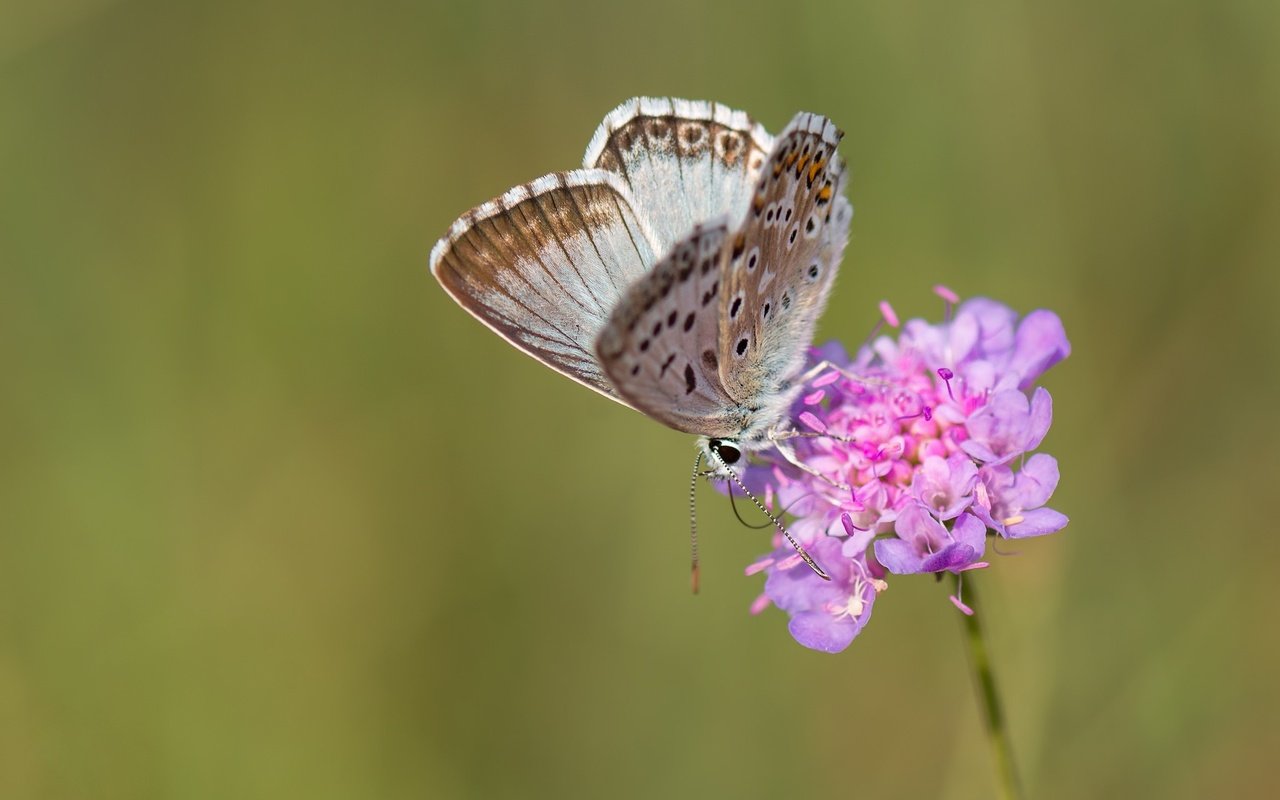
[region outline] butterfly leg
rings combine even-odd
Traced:
[[[801,385],[807,384],[815,379],[826,370],[832,370],[844,377],[857,383],[872,386],[888,386],[887,382],[855,374],[847,369],[827,360],[823,360],[804,372],[796,378],[795,383]]]
[[[850,442],[855,441],[851,437],[847,437],[824,433],[809,433],[791,429],[783,431],[770,431],[769,438],[775,449],[790,463],[805,472],[843,491],[853,490],[848,484],[835,480],[800,460],[788,440],[794,438],[829,438],[844,442]]]
[[[855,442],[853,438],[825,432],[805,432],[790,428],[783,430],[771,430],[768,435],[770,441],[778,452],[790,463],[805,472],[816,477],[841,490],[852,490],[849,485],[822,473],[800,460],[787,440],[797,438],[826,438],[846,443]],[[831,370],[848,379],[864,385],[885,385],[881,381],[860,376],[828,360],[822,360],[796,378],[795,384],[802,385],[808,384],[816,379],[826,371]]]

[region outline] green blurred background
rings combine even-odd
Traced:
[[[895,579],[864,634],[840,657],[809,653],[789,640],[781,613],[746,614],[762,582],[740,575],[768,538],[742,527],[710,491],[703,494],[704,594],[688,595],[685,489],[692,442],[561,378],[512,350],[453,305],[426,272],[429,247],[459,213],[518,182],[575,165],[603,114],[635,93],[712,98],[747,110],[776,132],[800,108],[825,113],[846,129],[855,231],[821,336],[860,342],[885,297],[905,316],[939,314],[932,283],[1062,314],[1075,351],[1047,377],[1058,415],[1044,449],[1060,458],[1064,477],[1053,504],[1073,518],[1066,533],[1024,544],[982,577],[990,634],[1026,788],[1034,798],[1274,796],[1278,699],[1275,498],[1280,209],[1280,9],[1270,2],[765,4],[746,2],[371,4],[118,2],[0,3],[0,798],[989,797],[994,784],[953,607],[930,579]]]

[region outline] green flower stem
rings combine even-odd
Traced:
[[[969,658],[979,702],[983,710],[991,748],[996,767],[998,796],[1006,800],[1017,800],[1021,797],[1004,716],[997,691],[989,657],[983,637],[974,587],[973,573],[965,575],[963,601],[974,613],[970,615],[962,615],[969,653]],[[953,575],[958,597],[961,585],[961,575]]]

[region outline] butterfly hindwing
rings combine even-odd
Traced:
[[[627,403],[672,428],[700,435],[730,437],[742,431],[741,415],[721,384],[717,352],[722,262],[729,233],[727,222],[722,219],[697,226],[626,293],[598,339],[596,351],[607,376]]]
[[[743,112],[715,103],[677,99],[640,97],[625,102],[608,114],[594,135],[584,157],[584,167],[606,169],[619,175],[627,184],[636,201],[638,211],[651,222],[660,252],[665,252],[690,232],[694,225],[724,214],[735,227],[744,215],[773,142],[768,133]]]
[[[785,385],[801,366],[831,287],[847,240],[852,209],[843,194],[845,175],[836,148],[842,134],[827,118],[803,112],[797,115],[778,138],[756,188],[743,224],[730,243],[721,295],[720,372],[729,395],[745,404],[748,398],[770,398],[785,403]]]
[[[561,373],[615,399],[620,399],[595,359],[595,339],[628,287],[657,260],[652,232],[637,213],[625,183],[614,173],[601,170],[577,170],[549,175],[515,188],[459,218],[433,249],[430,258],[431,271],[448,293],[466,310],[513,345]]]

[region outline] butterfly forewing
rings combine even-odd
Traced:
[[[770,135],[744,112],[732,110],[720,104],[667,98],[633,98],[612,111],[597,130],[584,156],[584,167],[606,169],[620,175],[631,190],[639,212],[649,220],[658,239],[658,249],[662,253],[689,234],[694,225],[725,213],[734,227],[746,212],[755,184],[773,144]]]
[[[635,284],[622,299],[599,338],[596,351],[608,377],[627,403],[676,430],[716,437],[735,437],[742,429],[741,415],[721,384],[716,351],[719,327],[719,297],[722,263],[729,234],[727,223],[722,218],[696,228],[644,277]]]
[[[842,134],[825,117],[801,112],[779,137],[760,177],[743,224],[730,244],[720,299],[721,324],[718,347],[721,378],[730,396],[744,403],[763,397],[785,401],[784,386],[801,366],[839,265],[847,238],[852,209],[843,195],[843,164],[835,150]]]
[[[509,342],[550,367],[606,395],[619,399],[596,360],[594,342],[627,288],[656,261],[653,233],[637,213],[628,188],[616,174],[601,170],[578,170],[549,175],[514,189],[464,215],[434,247],[430,259],[432,274],[459,304]]]
[[[794,392],[790,382],[801,365],[842,256],[852,210],[843,194],[842,163],[836,153],[840,134],[825,117],[799,113],[776,141],[745,114],[714,103],[636,97],[611,112],[597,130],[584,157],[586,169],[550,175],[514,189],[462,216],[432,251],[430,268],[442,285],[468,311],[513,344],[553,368],[678,430],[736,441],[747,447],[766,447]]]

